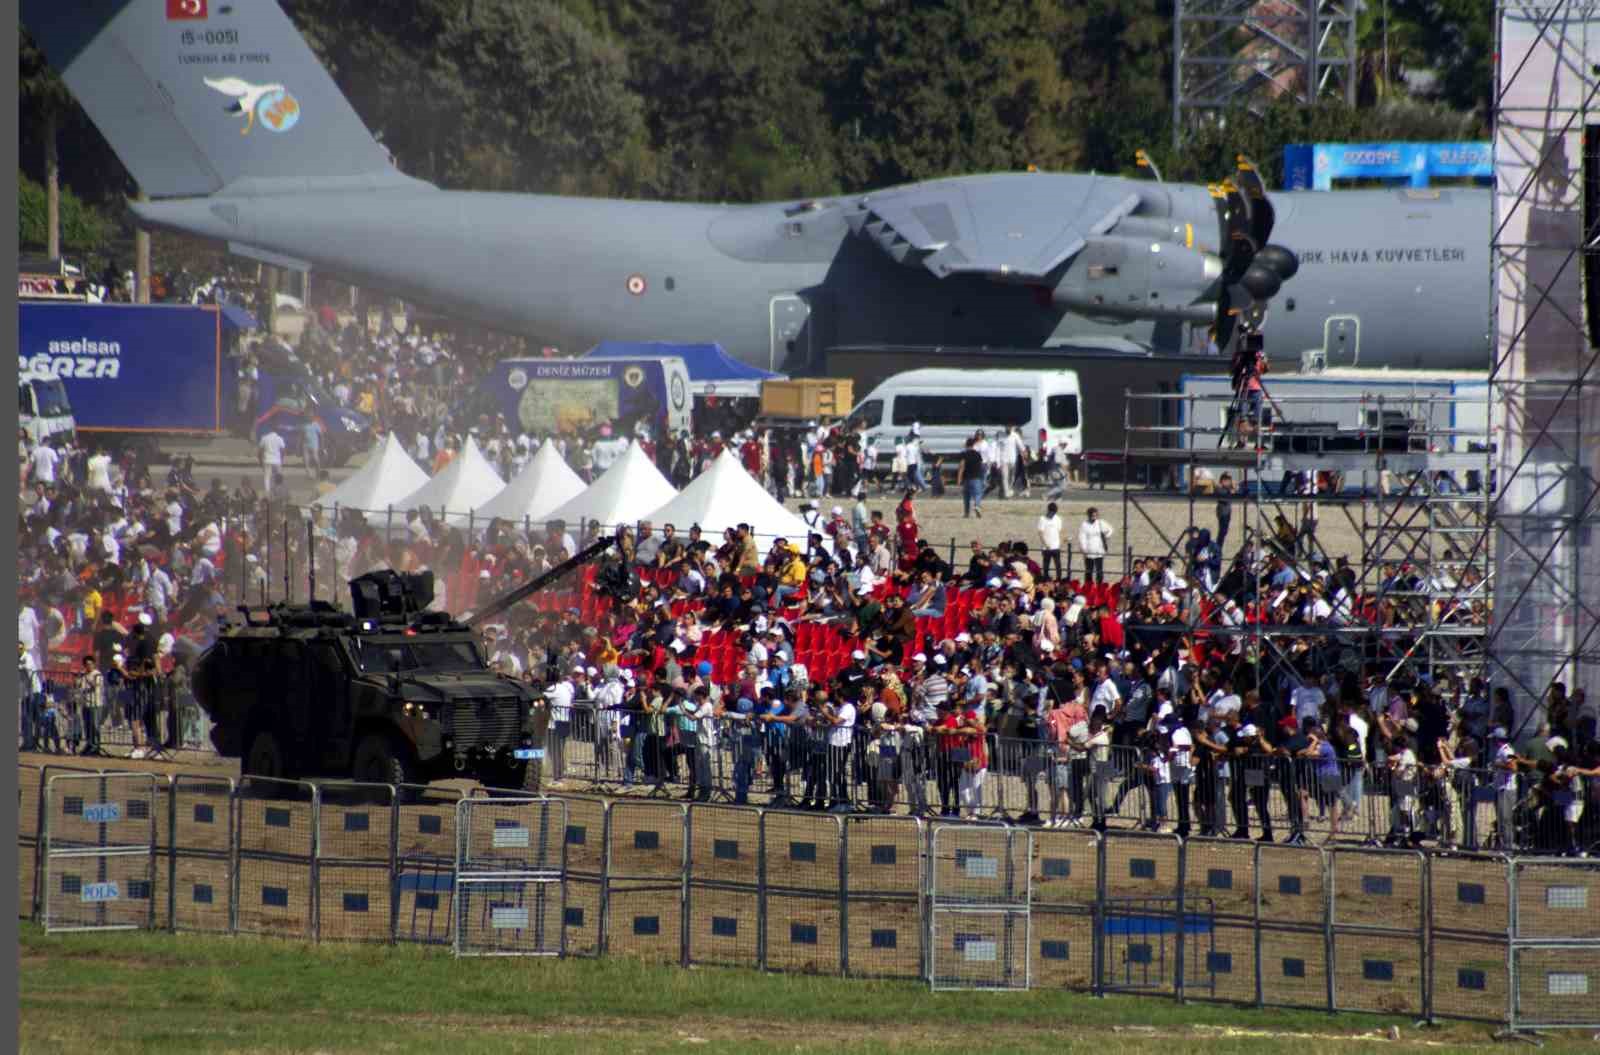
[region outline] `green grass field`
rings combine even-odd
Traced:
[[[528,1051],[571,1053],[684,1051],[741,1053],[1170,1051],[1199,1049],[1313,1052],[1375,1048],[1449,1050],[1490,1043],[1490,1027],[1457,1025],[1418,1031],[1409,1020],[1312,1012],[1267,1011],[1126,997],[1100,999],[1057,991],[932,994],[920,984],[645,965],[625,958],[552,960],[483,959],[456,961],[446,951],[409,946],[314,945],[263,939],[132,933],[52,936],[24,923],[20,943],[22,1052],[259,1052],[464,1053]],[[1547,1050],[1596,1050],[1586,1034],[1552,1037]]]

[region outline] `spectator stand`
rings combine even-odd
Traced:
[[[1459,424],[1487,420],[1483,396],[1355,394],[1271,399],[1254,420],[1225,394],[1126,393],[1124,461],[1166,466],[1187,500],[1187,527],[1174,538],[1149,508],[1156,492],[1125,484],[1122,491],[1122,538],[1130,538],[1133,523],[1158,535],[1167,551],[1155,557],[1182,569],[1183,588],[1176,616],[1147,629],[1188,634],[1213,658],[1247,649],[1262,657],[1256,668],[1260,680],[1291,666],[1295,638],[1332,640],[1337,652],[1381,665],[1386,674],[1454,675],[1461,682],[1484,672],[1492,566],[1488,518],[1495,483],[1485,428]],[[1359,540],[1359,552],[1328,553],[1317,527],[1333,520]],[[1247,573],[1250,563],[1293,584],[1287,605],[1271,603],[1283,589],[1253,589]],[[1230,553],[1215,545],[1210,576],[1202,571],[1201,532],[1213,539],[1225,530]],[[1319,582],[1331,616],[1295,592]],[[1137,574],[1137,558],[1125,547],[1123,564]],[[1225,473],[1236,486],[1230,496],[1218,488]],[[1226,529],[1212,507],[1229,506]]]

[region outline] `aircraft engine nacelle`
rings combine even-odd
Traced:
[[[1055,306],[1093,317],[1150,319],[1154,318],[1209,323],[1216,317],[1216,283],[1223,273],[1223,261],[1216,255],[1171,241],[1114,235],[1091,238],[1072,260],[1050,296]]]

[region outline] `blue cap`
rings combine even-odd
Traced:
[[[1084,665],[1082,659],[1076,657],[1071,660],[1071,666],[1074,670],[1078,670],[1080,671],[1084,669]]]
[[[745,697],[741,697],[737,702],[736,707],[737,712],[743,714],[750,714],[754,709],[754,702]]]
[[[702,676],[706,676],[711,674],[713,669],[712,665],[709,661],[701,660],[696,667],[697,672]]]

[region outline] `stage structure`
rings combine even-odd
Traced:
[[[1600,321],[1600,262],[1595,249],[1600,213],[1600,3],[1497,0],[1498,36],[1494,122],[1495,199],[1491,240],[1494,352],[1490,378],[1491,402],[1501,413],[1496,425],[1497,496],[1489,511],[1495,567],[1492,625],[1486,644],[1494,683],[1511,689],[1520,738],[1536,733],[1552,682],[1594,693],[1600,642],[1600,490],[1600,380],[1595,370]]]

